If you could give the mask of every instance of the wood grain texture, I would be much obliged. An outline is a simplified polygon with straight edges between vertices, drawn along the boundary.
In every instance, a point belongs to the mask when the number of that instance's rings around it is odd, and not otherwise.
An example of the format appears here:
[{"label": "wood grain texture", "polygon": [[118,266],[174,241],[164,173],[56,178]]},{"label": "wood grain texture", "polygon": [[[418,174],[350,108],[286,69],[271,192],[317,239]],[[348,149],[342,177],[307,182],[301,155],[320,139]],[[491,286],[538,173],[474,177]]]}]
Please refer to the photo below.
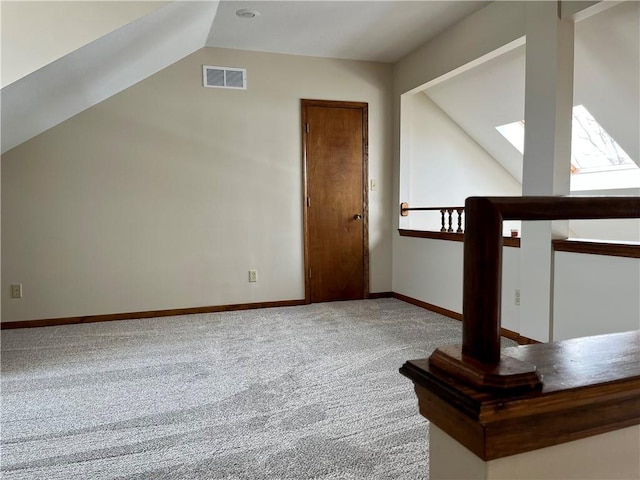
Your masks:
[{"label": "wood grain texture", "polygon": [[500,326],[502,278],[502,252],[503,246],[502,219],[498,210],[491,200],[477,197],[467,199],[465,206],[466,217],[463,271],[463,327],[462,352],[467,356],[483,363],[498,363],[500,359]]},{"label": "wood grain texture", "polygon": [[591,240],[563,239],[557,239],[552,241],[554,251],[611,256],[633,258],[640,258],[640,244],[614,242],[610,242]]},{"label": "wood grain texture", "polygon": [[507,247],[520,248],[521,246],[521,238],[519,237],[503,237],[503,246]]},{"label": "wood grain texture", "polygon": [[573,219],[640,218],[640,197],[628,196],[604,197],[593,196],[583,197],[573,196],[569,197],[555,196],[528,196],[524,197],[468,197],[465,203],[487,202],[498,212],[503,220],[568,220]]},{"label": "wood grain texture", "polygon": [[[360,299],[363,295],[363,250],[362,191],[364,187],[362,180],[362,115],[359,109],[314,107],[308,107],[308,122],[311,131],[308,135],[308,169],[310,205],[308,209],[311,281],[312,287],[312,302]],[[355,219],[356,215],[360,216],[360,220]]]},{"label": "wood grain texture", "polygon": [[482,363],[472,358],[467,358],[462,352],[462,348],[455,345],[447,345],[436,349],[429,358],[429,364],[431,368],[436,368],[446,371],[454,371],[457,379],[482,389],[498,389],[504,392],[508,390],[538,389],[542,386],[541,377],[535,366],[512,357],[502,355],[498,363],[490,364]]},{"label": "wood grain texture", "polygon": [[362,170],[361,174],[363,187],[362,192],[363,230],[363,277],[364,289],[363,298],[367,298],[370,290],[370,261],[369,238],[369,155],[368,126],[369,119],[368,110],[368,104],[364,102],[359,103],[362,114]]},{"label": "wood grain texture", "polygon": [[368,142],[367,133],[368,116],[367,103],[302,100],[303,133],[303,167],[305,199],[304,214],[305,249],[305,297],[308,302],[318,302],[366,298],[369,289],[368,214]]},{"label": "wood grain texture", "polygon": [[505,348],[502,354],[536,366],[545,380],[541,390],[508,394],[476,389],[440,370],[432,368],[426,359],[408,361],[399,371],[414,382],[419,399],[420,411],[423,415],[484,460],[490,460],[550,446],[634,425],[640,424],[640,330],[624,333],[583,338],[551,343]]},{"label": "wood grain texture", "polygon": [[446,232],[425,231],[404,229],[399,229],[398,231],[400,236],[407,237],[422,238],[443,240],[459,242],[464,242],[464,233]]},{"label": "wood grain texture", "polygon": [[302,300],[291,300],[251,303],[211,306],[195,307],[176,309],[120,313],[57,318],[21,321],[1,322],[0,329],[28,328],[88,323],[149,318],[184,315],[244,310],[265,308],[303,305],[306,301]]},{"label": "wood grain texture", "polygon": [[[464,242],[464,233],[427,231],[406,229],[399,229],[398,231],[400,236],[408,237],[421,238],[444,240],[460,242]],[[519,237],[503,237],[503,246],[508,247],[520,248],[521,240]]]}]

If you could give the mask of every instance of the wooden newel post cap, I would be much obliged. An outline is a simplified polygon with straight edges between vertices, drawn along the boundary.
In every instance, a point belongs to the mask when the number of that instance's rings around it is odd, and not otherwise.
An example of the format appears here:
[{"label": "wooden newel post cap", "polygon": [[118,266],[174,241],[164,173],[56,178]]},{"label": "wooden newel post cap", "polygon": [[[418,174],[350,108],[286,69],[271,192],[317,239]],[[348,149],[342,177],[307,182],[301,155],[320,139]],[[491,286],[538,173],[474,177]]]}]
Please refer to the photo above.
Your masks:
[{"label": "wooden newel post cap", "polygon": [[538,390],[542,388],[542,376],[537,370],[536,366],[502,354],[497,364],[486,364],[462,353],[462,346],[452,345],[437,348],[429,358],[429,367],[437,369],[451,376],[480,390],[498,390],[509,391],[516,390],[520,391],[533,390]]}]

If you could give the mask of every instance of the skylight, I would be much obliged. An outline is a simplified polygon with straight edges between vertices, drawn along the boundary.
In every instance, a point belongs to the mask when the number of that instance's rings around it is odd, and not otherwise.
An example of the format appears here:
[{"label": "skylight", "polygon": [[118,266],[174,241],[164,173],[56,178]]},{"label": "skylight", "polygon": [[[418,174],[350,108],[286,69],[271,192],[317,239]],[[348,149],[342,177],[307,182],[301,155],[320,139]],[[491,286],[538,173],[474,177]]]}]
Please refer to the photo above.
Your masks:
[{"label": "skylight", "polygon": [[576,170],[572,173],[586,173],[596,171],[610,171],[620,169],[638,169],[637,165],[596,120],[583,105],[573,107],[572,138],[572,164]]},{"label": "skylight", "polygon": [[[590,190],[640,187],[640,168],[619,145],[605,130],[582,104],[573,107],[571,174],[572,172],[571,190]],[[498,131],[507,140],[522,154],[524,150],[524,121],[519,121],[496,127]],[[577,178],[586,174],[590,174],[589,178],[585,177]]]},{"label": "skylight", "polygon": [[496,127],[499,133],[501,133],[522,155],[524,152],[524,120],[515,122]]}]

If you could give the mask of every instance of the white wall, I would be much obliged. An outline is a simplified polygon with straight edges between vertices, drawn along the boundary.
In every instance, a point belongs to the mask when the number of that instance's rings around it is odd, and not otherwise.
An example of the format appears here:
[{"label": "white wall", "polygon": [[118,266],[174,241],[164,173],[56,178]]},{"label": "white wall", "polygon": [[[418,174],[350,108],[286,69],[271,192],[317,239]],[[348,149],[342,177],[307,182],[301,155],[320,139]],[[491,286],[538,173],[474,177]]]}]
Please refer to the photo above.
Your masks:
[{"label": "white wall", "polygon": [[521,183],[522,179],[522,154],[497,131],[496,127],[524,119],[524,103],[526,46],[523,39],[522,44],[475,67],[465,71],[426,89],[426,93],[444,112],[513,176]]},{"label": "white wall", "polygon": [[393,291],[462,314],[463,243],[459,242],[447,241],[409,237],[399,237],[394,239]]},{"label": "white wall", "polygon": [[[442,206],[464,206],[465,199],[470,196],[483,195],[521,195],[521,184],[472,139],[425,94],[418,93],[409,96],[403,107],[409,108],[408,125],[403,124],[401,128],[410,130],[407,139],[409,145],[407,157],[403,157],[401,161],[410,163],[409,198],[402,201],[408,201],[411,206],[435,207]],[[441,230],[440,212],[412,212],[409,216],[409,228],[424,230]],[[505,222],[505,230],[509,235],[509,228],[520,226]],[[454,229],[457,221],[457,214],[453,214]]]},{"label": "white wall", "polygon": [[640,329],[640,259],[561,252],[555,252],[553,341],[599,334],[613,333]]},{"label": "white wall", "polygon": [[[304,298],[302,234],[302,192],[300,120],[300,98],[364,101],[369,103],[369,177],[378,180],[378,191],[370,193],[370,291],[391,291],[391,223],[390,106],[391,66],[382,64],[206,48],[2,155],[2,291],[7,296],[10,282],[24,284],[24,299],[5,299],[2,320],[7,321],[296,299]],[[244,91],[202,88],[202,64],[247,67],[248,90]],[[247,270],[258,269],[259,283],[248,284]]]},{"label": "white wall", "polygon": [[[554,293],[552,341],[640,329],[640,259],[563,252],[554,252]],[[462,314],[463,276],[463,243],[410,237],[399,237],[396,241],[397,247],[404,254],[394,257],[394,291]],[[503,253],[501,316],[501,327],[520,333],[520,308],[515,302],[515,290],[520,288],[520,248],[504,247]],[[522,291],[521,296],[527,295],[527,291]]]},{"label": "white wall", "polygon": [[[419,92],[424,84],[459,68],[519,38],[524,30],[524,7],[518,2],[495,2],[486,7],[403,59],[394,66],[395,130],[397,134],[395,148],[396,184],[398,203],[406,201],[415,206],[463,205],[468,195],[521,195],[519,182],[495,162],[491,156],[469,137],[425,95]],[[395,234],[393,240],[393,291],[460,313],[462,312],[462,284],[463,266],[462,243],[406,237]],[[519,287],[519,249],[505,248],[503,270],[503,327],[518,331],[519,319],[518,307],[514,306],[514,290]],[[396,216],[396,228],[420,228],[420,215],[431,215],[414,212],[402,219]],[[437,213],[434,222],[439,226]],[[403,164],[399,163],[402,150]]]},{"label": "white wall", "polygon": [[[463,283],[463,243],[459,242],[409,237],[398,237],[393,247],[402,253],[394,256],[393,291],[458,313],[462,313]],[[519,331],[519,307],[515,305],[515,289],[520,289],[520,261],[518,248],[507,247],[503,248],[503,272],[502,311],[502,327],[517,332]]]},{"label": "white wall", "polygon": [[429,470],[430,478],[441,480],[515,480],[542,479],[586,480],[617,479],[626,480],[640,478],[640,426],[633,426],[557,445],[485,462],[432,423],[429,428]]},{"label": "white wall", "polygon": [[630,219],[607,219],[605,220],[573,220],[569,221],[569,227],[570,229],[569,238],[594,239],[609,241],[636,242],[640,242],[640,220]]},{"label": "white wall", "polygon": [[[408,92],[415,93],[432,81],[465,69],[508,44],[524,36],[525,18],[524,2],[493,2],[402,59],[393,66],[394,175],[394,204],[395,210],[393,228],[408,227],[398,215],[398,204],[403,201],[408,189],[407,181],[414,173],[400,163],[400,152],[408,153],[407,132],[401,130],[400,116],[406,122],[407,112]],[[407,295],[461,313],[462,287],[462,246],[439,246],[446,242],[401,237],[396,233],[393,237],[393,291]],[[451,258],[444,257],[445,250]],[[447,285],[446,280],[454,282]]]}]

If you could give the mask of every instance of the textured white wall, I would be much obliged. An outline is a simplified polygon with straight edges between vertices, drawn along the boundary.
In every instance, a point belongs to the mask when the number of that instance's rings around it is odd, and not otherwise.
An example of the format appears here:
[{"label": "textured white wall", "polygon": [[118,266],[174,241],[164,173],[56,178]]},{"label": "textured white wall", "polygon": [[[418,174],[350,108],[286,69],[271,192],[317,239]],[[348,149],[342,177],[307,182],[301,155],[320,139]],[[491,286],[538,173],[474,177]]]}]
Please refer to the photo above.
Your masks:
[{"label": "textured white wall", "polygon": [[[10,283],[24,283],[24,299],[6,299],[2,306],[5,321],[296,299],[303,299],[302,200],[300,98],[364,101],[369,103],[369,176],[378,180],[378,191],[370,194],[371,292],[391,290],[391,222],[390,108],[391,66],[383,64],[204,48],[164,70],[8,152],[2,158],[2,293],[8,295]],[[202,64],[247,67],[248,90],[202,88]],[[248,284],[247,270],[258,269],[259,283]]]}]

